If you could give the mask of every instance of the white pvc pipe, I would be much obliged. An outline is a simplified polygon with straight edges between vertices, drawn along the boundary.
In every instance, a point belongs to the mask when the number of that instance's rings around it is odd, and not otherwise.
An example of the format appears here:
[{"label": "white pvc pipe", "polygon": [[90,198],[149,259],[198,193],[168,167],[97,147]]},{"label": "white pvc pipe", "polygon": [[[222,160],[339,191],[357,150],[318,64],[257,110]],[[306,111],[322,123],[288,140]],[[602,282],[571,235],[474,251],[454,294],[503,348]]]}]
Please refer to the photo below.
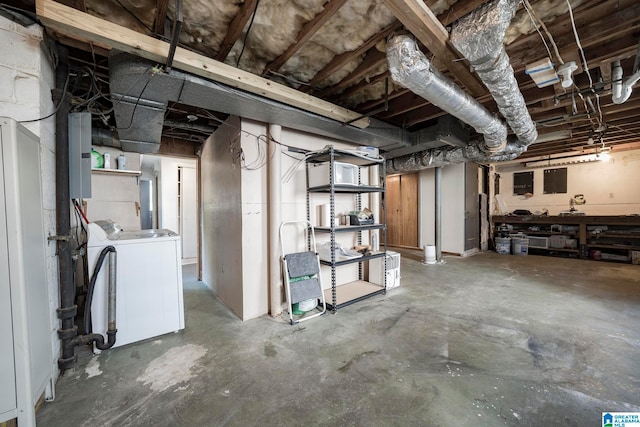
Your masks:
[{"label": "white pvc pipe", "polygon": [[616,104],[621,104],[627,101],[631,95],[633,86],[640,80],[640,70],[638,71],[622,82],[623,75],[623,71],[619,61],[613,61],[612,78],[612,101]]},{"label": "white pvc pipe", "polygon": [[272,140],[281,141],[281,125],[269,124],[268,129],[269,140],[268,173],[268,242],[269,250],[268,254],[269,264],[269,312],[272,317],[276,317],[282,314],[282,284],[280,260],[281,250],[278,237],[279,231],[279,227],[282,221],[282,213],[281,208],[282,204],[281,161],[281,146]]}]

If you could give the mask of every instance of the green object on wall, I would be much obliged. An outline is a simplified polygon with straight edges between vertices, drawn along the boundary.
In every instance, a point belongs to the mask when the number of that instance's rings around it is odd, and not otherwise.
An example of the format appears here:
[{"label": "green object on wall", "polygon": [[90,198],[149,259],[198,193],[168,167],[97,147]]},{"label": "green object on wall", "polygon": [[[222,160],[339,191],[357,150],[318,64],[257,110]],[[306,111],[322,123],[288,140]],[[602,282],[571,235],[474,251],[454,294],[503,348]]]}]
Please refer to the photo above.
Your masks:
[{"label": "green object on wall", "polygon": [[94,169],[99,168],[103,168],[104,166],[104,159],[102,155],[98,152],[92,148],[91,153],[91,168]]}]

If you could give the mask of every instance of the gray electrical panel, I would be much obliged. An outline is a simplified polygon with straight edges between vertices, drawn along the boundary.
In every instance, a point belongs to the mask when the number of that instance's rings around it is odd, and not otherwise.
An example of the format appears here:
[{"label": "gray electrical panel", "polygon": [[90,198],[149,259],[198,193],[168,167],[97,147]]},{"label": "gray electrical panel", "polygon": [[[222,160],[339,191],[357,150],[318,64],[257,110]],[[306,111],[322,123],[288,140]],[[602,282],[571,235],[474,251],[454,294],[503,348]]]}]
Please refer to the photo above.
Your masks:
[{"label": "gray electrical panel", "polygon": [[69,163],[70,195],[71,199],[80,199],[91,198],[91,139],[92,135],[91,114],[86,112],[82,113],[69,113]]}]

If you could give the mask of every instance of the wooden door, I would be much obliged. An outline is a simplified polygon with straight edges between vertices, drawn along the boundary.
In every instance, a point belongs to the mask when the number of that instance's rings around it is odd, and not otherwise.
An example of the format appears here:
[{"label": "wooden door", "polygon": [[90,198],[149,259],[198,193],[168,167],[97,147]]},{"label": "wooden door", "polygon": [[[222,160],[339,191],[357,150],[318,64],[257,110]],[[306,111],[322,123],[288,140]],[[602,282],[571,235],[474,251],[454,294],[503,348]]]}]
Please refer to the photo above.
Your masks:
[{"label": "wooden door", "polygon": [[399,175],[387,177],[387,244],[390,246],[407,247],[418,248],[418,182],[419,176],[416,172],[411,174]]},{"label": "wooden door", "polygon": [[386,180],[387,230],[387,245],[397,246],[402,240],[402,231],[401,198],[400,175],[388,176]]}]

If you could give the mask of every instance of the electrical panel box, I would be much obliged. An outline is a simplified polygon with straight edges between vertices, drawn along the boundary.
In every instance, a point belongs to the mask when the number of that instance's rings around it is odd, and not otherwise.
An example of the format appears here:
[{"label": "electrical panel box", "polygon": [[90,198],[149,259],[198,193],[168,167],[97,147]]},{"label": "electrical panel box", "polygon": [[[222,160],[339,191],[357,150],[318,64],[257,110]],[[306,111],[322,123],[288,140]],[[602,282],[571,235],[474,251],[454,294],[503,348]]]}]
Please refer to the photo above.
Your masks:
[{"label": "electrical panel box", "polygon": [[92,136],[91,113],[84,112],[82,113],[69,113],[69,176],[70,196],[72,199],[91,198],[91,146]]}]

